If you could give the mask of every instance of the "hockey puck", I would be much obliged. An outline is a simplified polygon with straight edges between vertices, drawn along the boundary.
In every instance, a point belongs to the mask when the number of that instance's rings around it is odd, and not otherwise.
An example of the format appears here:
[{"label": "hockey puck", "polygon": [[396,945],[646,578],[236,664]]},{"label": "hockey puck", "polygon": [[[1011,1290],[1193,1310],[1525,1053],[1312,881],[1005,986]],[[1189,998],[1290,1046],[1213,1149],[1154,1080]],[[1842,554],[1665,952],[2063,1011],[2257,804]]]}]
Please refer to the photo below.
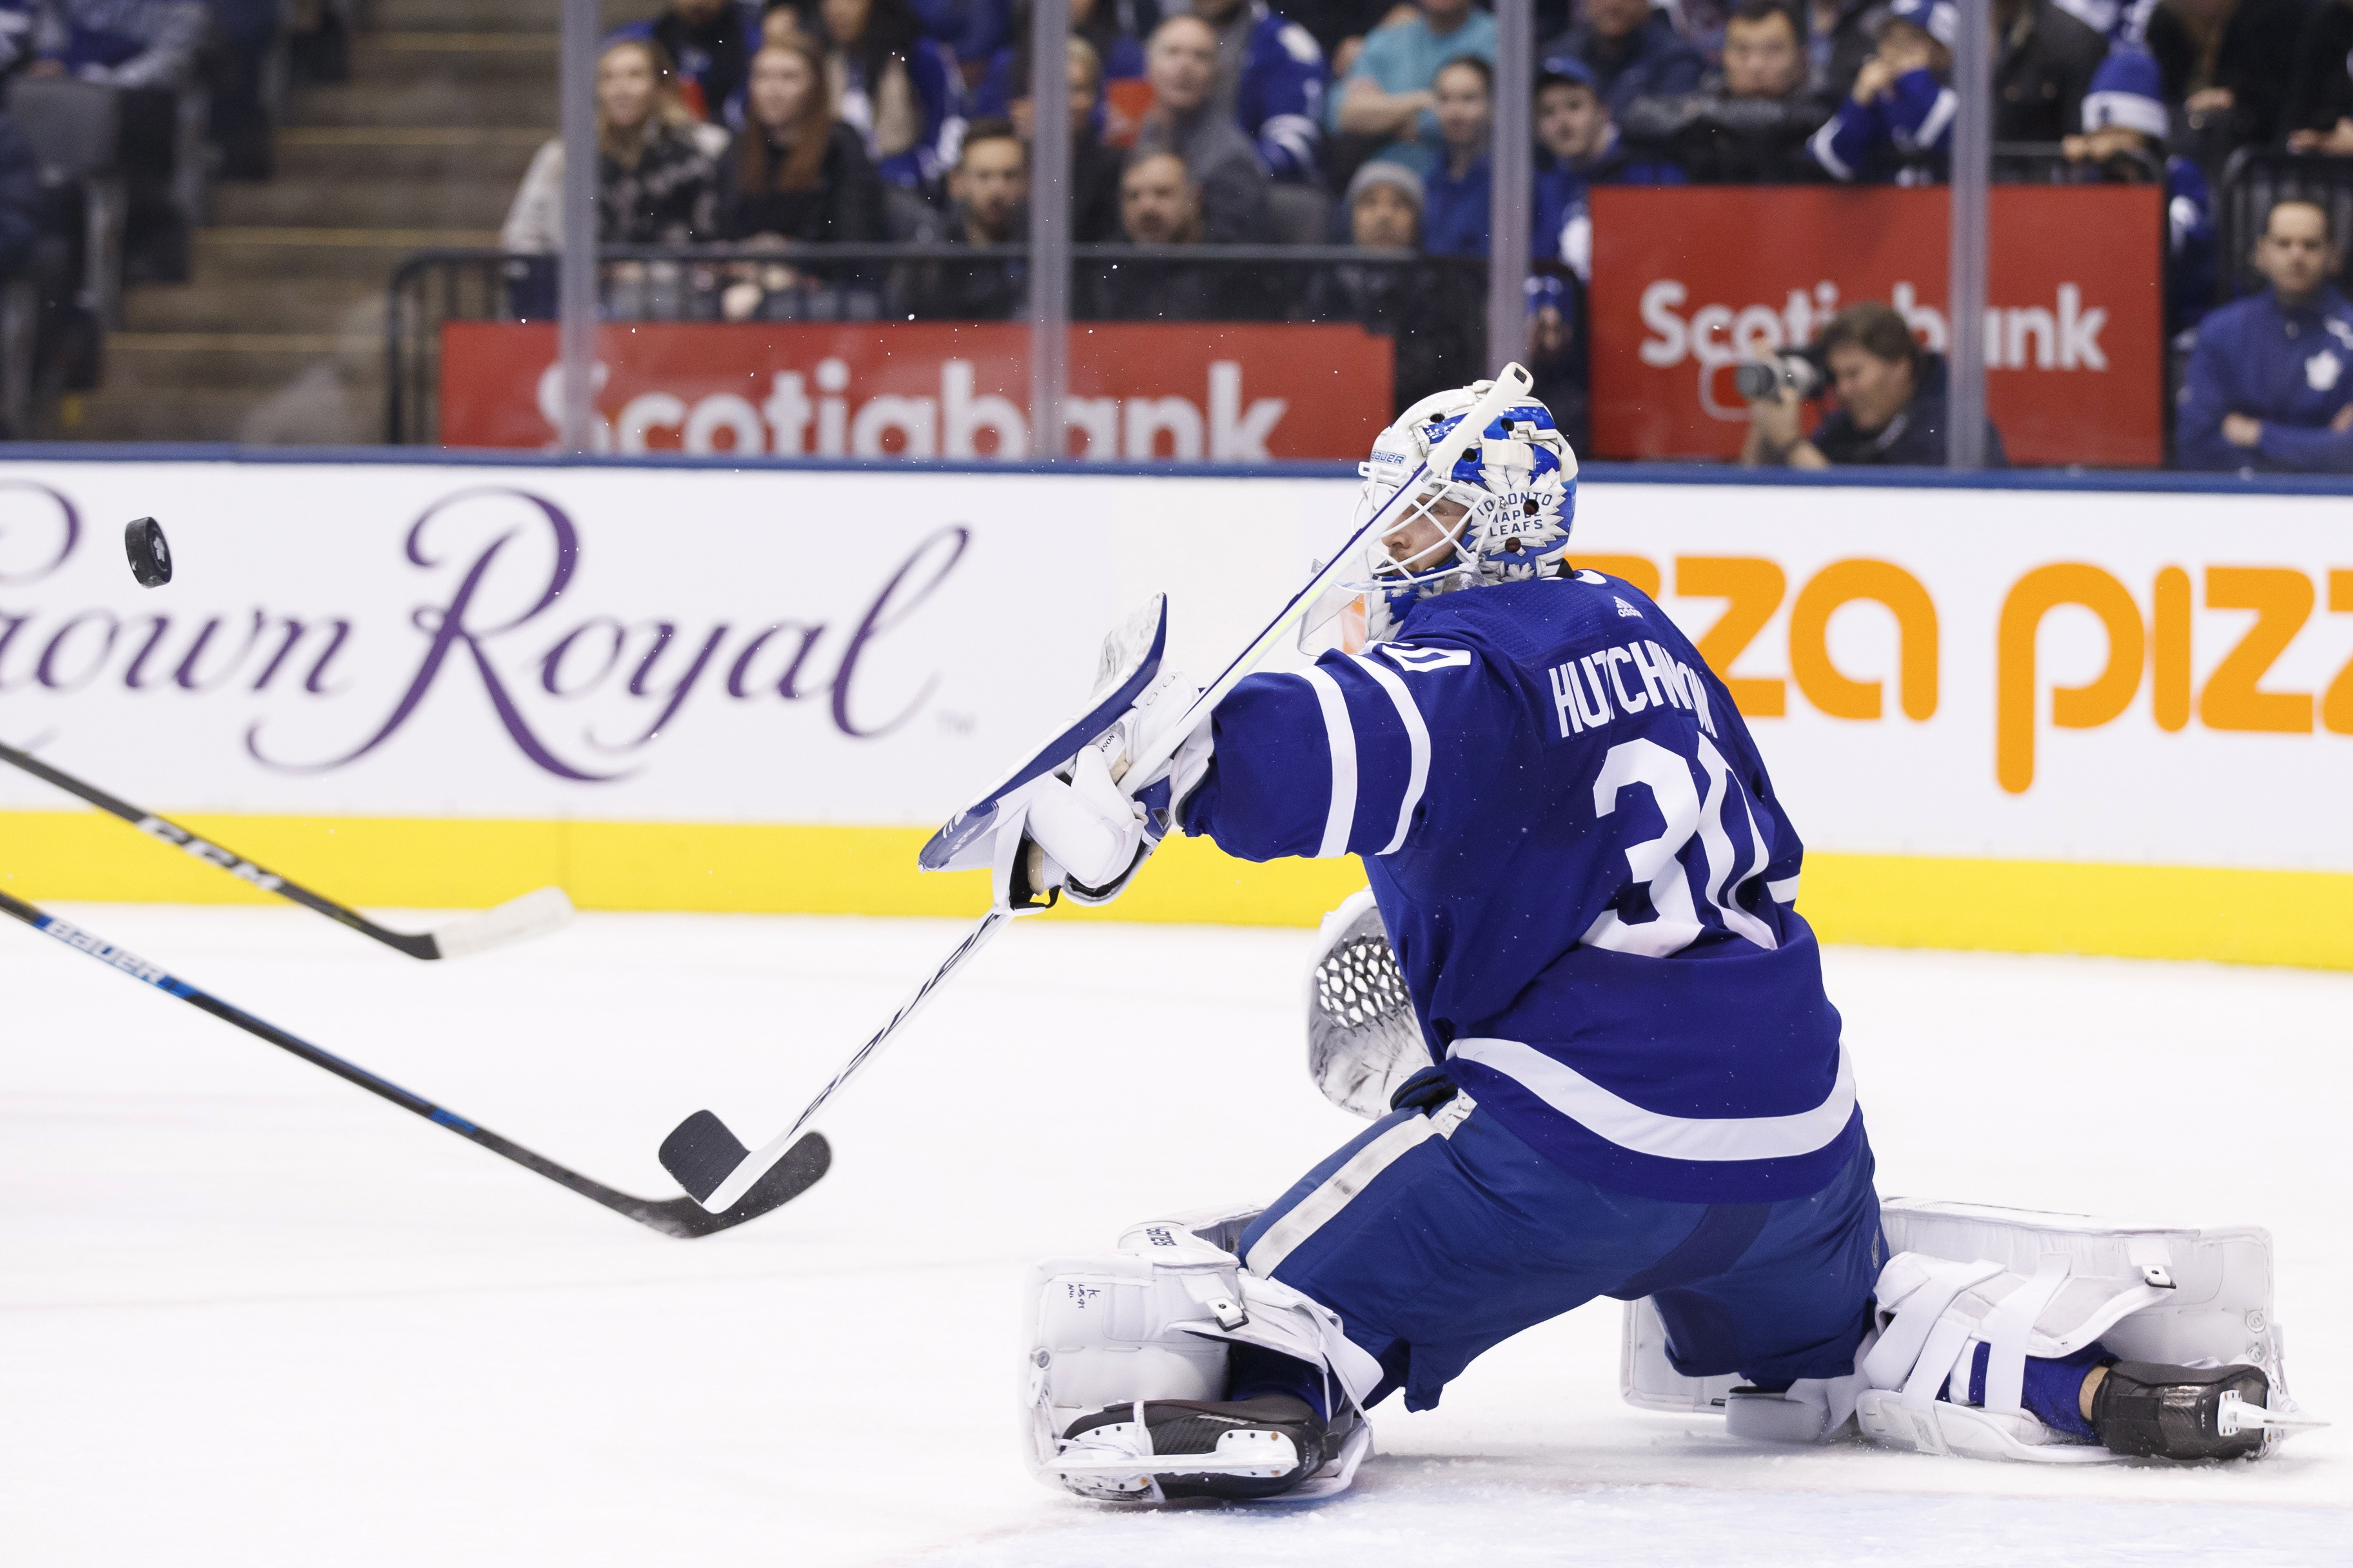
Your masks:
[{"label": "hockey puck", "polygon": [[151,588],[166,584],[173,577],[173,566],[170,550],[163,531],[153,517],[144,517],[127,523],[125,531],[125,548],[133,576],[141,585]]}]

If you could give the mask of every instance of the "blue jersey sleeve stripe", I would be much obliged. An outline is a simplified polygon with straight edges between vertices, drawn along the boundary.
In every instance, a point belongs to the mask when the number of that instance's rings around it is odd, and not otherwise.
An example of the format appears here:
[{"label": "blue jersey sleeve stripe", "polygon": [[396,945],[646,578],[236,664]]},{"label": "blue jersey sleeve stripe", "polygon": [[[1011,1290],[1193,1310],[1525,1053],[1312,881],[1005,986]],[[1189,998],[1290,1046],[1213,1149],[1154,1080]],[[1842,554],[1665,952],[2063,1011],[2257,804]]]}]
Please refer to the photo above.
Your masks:
[{"label": "blue jersey sleeve stripe", "polygon": [[1785,1158],[1811,1153],[1839,1138],[1853,1113],[1857,1098],[1851,1058],[1841,1046],[1836,1077],[1829,1095],[1813,1109],[1789,1115],[1746,1118],[1683,1118],[1646,1110],[1529,1045],[1513,1040],[1472,1037],[1455,1040],[1448,1058],[1470,1062],[1513,1080],[1556,1110],[1617,1146],[1662,1159],[1714,1163]]},{"label": "blue jersey sleeve stripe", "polygon": [[1388,696],[1396,709],[1409,746],[1409,777],[1400,803],[1394,836],[1377,854],[1386,856],[1403,847],[1427,785],[1431,750],[1430,733],[1404,681],[1398,674],[1368,657],[1355,656],[1353,662],[1362,668]]},{"label": "blue jersey sleeve stripe", "polygon": [[1314,858],[1335,858],[1345,855],[1356,808],[1357,768],[1356,736],[1343,694],[1336,681],[1324,670],[1312,667],[1300,674],[1314,692],[1324,724],[1331,762],[1331,793],[1329,808],[1322,840]]}]

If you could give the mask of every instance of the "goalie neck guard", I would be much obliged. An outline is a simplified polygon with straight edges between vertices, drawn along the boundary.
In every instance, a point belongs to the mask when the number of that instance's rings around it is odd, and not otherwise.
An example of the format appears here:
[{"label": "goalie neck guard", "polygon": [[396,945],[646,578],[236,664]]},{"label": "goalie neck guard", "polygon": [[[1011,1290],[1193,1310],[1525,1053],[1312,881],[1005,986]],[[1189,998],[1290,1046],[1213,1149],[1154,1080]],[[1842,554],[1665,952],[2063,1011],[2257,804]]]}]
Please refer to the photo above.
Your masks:
[{"label": "goalie neck guard", "polygon": [[[1481,584],[1526,580],[1556,568],[1565,552],[1574,518],[1577,461],[1544,404],[1529,398],[1508,406],[1465,451],[1448,474],[1425,476],[1418,493],[1387,529],[1368,544],[1367,570],[1361,580],[1347,585],[1366,595],[1368,643],[1391,637],[1410,605],[1423,597]],[[1359,525],[1388,501],[1491,386],[1484,381],[1421,399],[1382,433],[1359,471],[1363,480],[1356,519]],[[1434,543],[1420,542],[1415,524],[1427,521],[1444,536]]]}]

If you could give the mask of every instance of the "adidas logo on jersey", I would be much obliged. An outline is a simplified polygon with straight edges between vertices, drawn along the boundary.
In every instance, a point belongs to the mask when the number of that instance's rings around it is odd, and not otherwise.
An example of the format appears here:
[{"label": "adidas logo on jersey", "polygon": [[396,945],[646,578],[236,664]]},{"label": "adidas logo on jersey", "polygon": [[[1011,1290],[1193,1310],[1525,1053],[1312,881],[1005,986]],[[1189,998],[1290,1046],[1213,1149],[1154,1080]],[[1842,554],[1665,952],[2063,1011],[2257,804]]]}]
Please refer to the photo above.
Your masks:
[{"label": "adidas logo on jersey", "polygon": [[1620,617],[1629,617],[1641,618],[1641,612],[1622,598],[1612,595],[1618,613]]},{"label": "adidas logo on jersey", "polygon": [[[1553,668],[1548,674],[1562,740],[1609,724],[1620,715],[1632,715],[1655,706],[1672,706],[1694,711],[1704,732],[1715,736],[1705,679],[1656,642],[1644,640],[1606,648]],[[1636,677],[1630,687],[1625,672],[1630,667]]]}]

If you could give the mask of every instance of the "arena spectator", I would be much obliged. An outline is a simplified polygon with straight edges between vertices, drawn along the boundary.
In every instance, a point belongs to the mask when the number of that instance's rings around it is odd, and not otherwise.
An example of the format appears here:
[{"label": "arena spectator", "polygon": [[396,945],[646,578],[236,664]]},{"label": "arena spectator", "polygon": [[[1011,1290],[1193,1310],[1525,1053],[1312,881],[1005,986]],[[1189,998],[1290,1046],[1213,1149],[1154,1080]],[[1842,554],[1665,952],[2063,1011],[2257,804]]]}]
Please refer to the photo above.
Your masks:
[{"label": "arena spectator", "polygon": [[2177,333],[2193,325],[2215,303],[2219,244],[2206,180],[2193,160],[2166,154],[2168,115],[2161,99],[2160,71],[2152,58],[2140,51],[2120,47],[2113,51],[2095,74],[2083,107],[2084,133],[2064,139],[2063,151],[2069,161],[2096,166],[2106,179],[2123,181],[2163,179],[2168,186],[2168,253],[2165,270],[2168,333]]},{"label": "arena spectator", "polygon": [[1444,152],[1424,184],[1423,248],[1431,255],[1484,257],[1490,249],[1492,191],[1493,69],[1486,62],[1468,56],[1441,66],[1433,83],[1434,105]]},{"label": "arena spectator", "polygon": [[1943,177],[1957,97],[1949,87],[1950,42],[1957,33],[1957,11],[1950,0],[1894,0],[1876,49],[1857,76],[1849,94],[1807,145],[1811,157],[1831,176],[1842,182],[1902,180],[1905,183]]},{"label": "arena spectator", "polygon": [[[1226,318],[1227,275],[1215,266],[1180,259],[1134,258],[1096,267],[1090,280],[1088,317],[1100,320],[1188,321]],[[1139,152],[1128,163],[1122,181],[1123,232],[1128,242],[1135,246],[1182,247],[1201,244],[1205,234],[1202,193],[1182,158],[1167,152]]]},{"label": "arena spectator", "polygon": [[2281,118],[2297,66],[2297,40],[2306,17],[2301,0],[2161,0],[2147,24],[2147,45],[2162,69],[2166,99],[2182,109],[2187,128],[2207,147],[2221,153],[2241,144],[2271,142],[2287,129]]},{"label": "arena spectator", "polygon": [[2309,8],[2295,51],[2296,63],[2282,117],[2290,151],[2323,153],[2337,156],[2353,156],[2353,0],[2319,0]]},{"label": "arena spectator", "polygon": [[[1318,321],[1354,321],[1393,341],[1393,412],[1400,412],[1429,393],[1475,377],[1483,345],[1483,301],[1475,287],[1465,289],[1462,269],[1368,260],[1317,269],[1308,291],[1306,317]],[[1410,168],[1378,159],[1360,165],[1344,197],[1351,244],[1366,250],[1410,253],[1417,246],[1425,197],[1422,181]]]},{"label": "arena spectator", "polygon": [[178,88],[193,80],[198,52],[205,43],[210,20],[202,0],[47,0],[36,9],[37,74],[61,74],[119,88]]},{"label": "arena spectator", "polygon": [[[37,157],[12,116],[0,110],[0,279],[14,278],[33,265],[41,237],[43,197]],[[10,432],[16,438],[26,438],[30,432]]]},{"label": "arena spectator", "polygon": [[[1093,47],[1083,38],[1072,36],[1067,46],[1068,109],[1071,123],[1071,205],[1073,244],[1098,244],[1116,241],[1120,237],[1120,183],[1125,159],[1121,151],[1105,143],[1099,126],[1101,106],[1101,61]],[[1024,95],[1011,101],[1008,117],[1025,143],[1031,139],[1033,102]]]},{"label": "arena spectator", "polygon": [[190,275],[193,217],[176,193],[183,152],[178,132],[182,94],[195,88],[199,54],[206,42],[210,17],[201,0],[38,0],[33,7],[36,61],[27,68],[37,76],[67,76],[120,89],[118,157],[127,199],[123,232],[123,279],[128,282],[185,282]]},{"label": "arena spectator", "polygon": [[[972,121],[947,184],[951,204],[946,242],[982,246],[1018,244],[1028,237],[1029,152],[1009,121],[1001,118]],[[1027,268],[1018,263],[976,259],[968,263],[926,263],[916,294],[915,313],[928,320],[1002,321],[1028,311]]]},{"label": "arena spectator", "polygon": [[2109,49],[2106,37],[2051,0],[1991,0],[1997,48],[1991,77],[1994,93],[1992,141],[2018,142],[2052,142],[2081,130],[2081,105],[2094,72]]},{"label": "arena spectator", "polygon": [[910,190],[933,193],[943,176],[963,124],[957,115],[961,84],[948,53],[927,37],[908,0],[818,0],[815,30],[820,38],[837,115],[861,135],[869,159],[886,181]]},{"label": "arena spectator", "polygon": [[1324,57],[1312,35],[1270,9],[1265,0],[1191,0],[1190,12],[1212,27],[1218,48],[1213,100],[1255,143],[1259,160],[1271,180],[1279,184],[1314,184],[1320,180],[1321,117],[1324,79]]},{"label": "arena spectator", "polygon": [[1638,98],[1684,93],[1697,89],[1705,68],[1704,56],[1677,32],[1665,13],[1652,10],[1650,0],[1581,0],[1579,22],[1541,49],[1545,57],[1567,55],[1583,60],[1592,73],[1596,89],[1616,117]]},{"label": "arena spectator", "polygon": [[[1819,345],[1840,405],[1821,420],[1810,439],[1800,436],[1799,422],[1804,400],[1785,386],[1777,397],[1749,401],[1750,425],[1741,455],[1744,465],[1815,468],[1855,465],[1945,466],[1948,397],[1944,357],[1921,348],[1901,313],[1883,303],[1866,300],[1841,310],[1825,328]],[[1987,466],[2007,466],[2000,433],[1987,422]]]},{"label": "arena spectator", "polygon": [[[599,155],[598,233],[602,243],[636,245],[681,245],[715,237],[717,199],[714,152],[669,86],[668,61],[650,40],[625,39],[607,45],[599,58],[596,83]],[[502,229],[502,247],[515,251],[553,251],[562,248],[563,146],[553,138],[542,146],[523,177]]]},{"label": "arena spectator", "polygon": [[1805,10],[1809,89],[1826,102],[1846,98],[1859,71],[1875,50],[1877,35],[1886,15],[1885,0],[1808,0]]},{"label": "arena spectator", "polygon": [[1402,163],[1425,174],[1434,166],[1440,145],[1435,116],[1432,86],[1439,67],[1464,54],[1494,63],[1495,26],[1492,16],[1465,0],[1417,0],[1417,15],[1386,23],[1371,32],[1325,107],[1326,129],[1382,143],[1374,155]]},{"label": "arena spectator", "polygon": [[1134,153],[1169,153],[1183,161],[1197,195],[1208,244],[1262,243],[1270,233],[1266,175],[1252,142],[1214,102],[1219,43],[1213,27],[1195,16],[1180,15],[1166,18],[1153,34],[1146,49],[1146,73],[1154,91],[1154,106],[1139,127]]},{"label": "arena spectator", "polygon": [[765,47],[750,63],[743,126],[721,166],[720,233],[730,240],[779,239],[807,243],[870,243],[885,238],[881,185],[857,132],[834,118],[821,58],[808,39],[797,38],[786,45]]},{"label": "arena spectator", "polygon": [[649,38],[659,44],[673,63],[680,102],[696,118],[711,122],[740,123],[753,33],[738,0],[669,0],[659,17],[617,27],[610,37]]},{"label": "arena spectator", "polygon": [[1537,255],[1569,265],[1580,279],[1589,279],[1590,222],[1586,193],[1591,184],[1662,184],[1684,183],[1682,169],[1650,153],[1637,152],[1623,141],[1584,63],[1573,57],[1557,57],[1545,60],[1538,72],[1535,110],[1536,141],[1534,244]]},{"label": "arena spectator", "polygon": [[1819,169],[1806,152],[1806,142],[1823,121],[1827,107],[1809,90],[1806,61],[1794,15],[1777,0],[1742,0],[1725,26],[1722,69],[1694,92],[1636,99],[1618,121],[1627,140],[1672,160],[1694,183],[1793,184],[1818,178]]},{"label": "arena spectator", "polygon": [[267,85],[282,24],[281,0],[211,0],[214,45],[219,59],[212,84],[209,134],[221,152],[220,174],[229,179],[267,180],[274,167],[273,132]]},{"label": "arena spectator", "polygon": [[1585,63],[1573,57],[1552,57],[1543,62],[1536,78],[1535,121],[1540,188],[1546,175],[1566,175],[1573,186],[1611,184],[1680,184],[1685,177],[1680,168],[1662,157],[1632,148],[1624,139]]},{"label": "arena spectator", "polygon": [[1408,250],[1418,249],[1427,201],[1425,184],[1409,167],[1388,161],[1374,161],[1363,165],[1353,178],[1345,195],[1350,243],[1361,248]]},{"label": "arena spectator", "polygon": [[2330,283],[2342,260],[2327,212],[2316,203],[2287,199],[2273,205],[2255,249],[2254,263],[2270,285],[2267,290],[2215,309],[2199,326],[2179,399],[2176,428],[2178,462],[2187,468],[2353,473],[2353,307]]},{"label": "arena spectator", "polygon": [[[1097,88],[1105,80],[1141,79],[1145,74],[1144,47],[1135,29],[1136,0],[1067,0],[1071,37],[1089,45],[1096,63]],[[1029,94],[1029,23],[1028,0],[1023,0],[1012,9],[1012,33],[1007,43],[991,56],[981,80],[970,95],[967,107],[973,117],[1008,117],[1020,123],[1011,106]],[[1133,133],[1130,126],[1122,134]]]}]

